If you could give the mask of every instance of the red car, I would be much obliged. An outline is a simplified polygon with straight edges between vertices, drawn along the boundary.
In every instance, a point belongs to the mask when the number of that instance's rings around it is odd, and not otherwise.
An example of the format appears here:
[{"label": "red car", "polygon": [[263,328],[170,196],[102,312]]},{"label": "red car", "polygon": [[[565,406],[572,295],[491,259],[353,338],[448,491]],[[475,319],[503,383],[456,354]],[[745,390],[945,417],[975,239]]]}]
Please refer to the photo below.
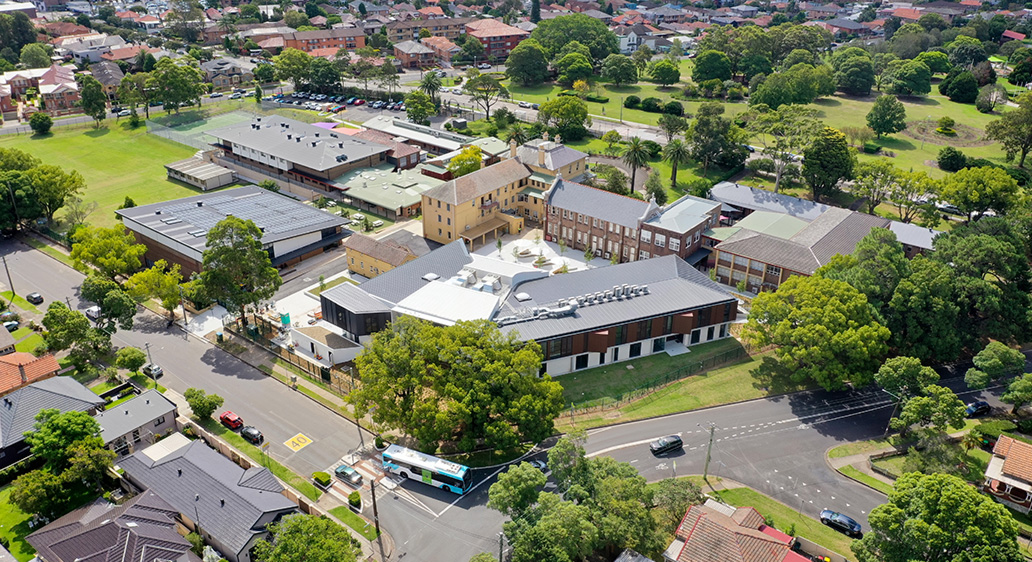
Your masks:
[{"label": "red car", "polygon": [[231,411],[226,411],[221,414],[219,419],[222,424],[231,429],[240,429],[244,424],[241,417]]},{"label": "red car", "polygon": [[355,104],[356,106],[360,106],[366,103],[366,101],[362,99],[358,99],[360,100],[356,100]]}]

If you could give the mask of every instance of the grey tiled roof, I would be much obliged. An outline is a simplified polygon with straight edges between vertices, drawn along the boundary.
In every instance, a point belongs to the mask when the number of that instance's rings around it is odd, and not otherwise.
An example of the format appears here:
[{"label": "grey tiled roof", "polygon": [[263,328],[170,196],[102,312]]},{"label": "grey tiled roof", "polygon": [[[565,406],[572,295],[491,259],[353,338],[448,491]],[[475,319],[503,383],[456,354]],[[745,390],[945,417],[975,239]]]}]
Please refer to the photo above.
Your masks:
[{"label": "grey tiled roof", "polygon": [[727,182],[720,182],[711,189],[710,198],[740,209],[762,210],[785,213],[809,221],[814,220],[830,207],[830,206],[782,194],[778,194],[765,190]]},{"label": "grey tiled roof", "polygon": [[[702,273],[676,256],[668,255],[659,257],[600,268],[589,269],[525,282],[514,287],[504,302],[496,318],[503,332],[517,332],[521,339],[541,339],[601,329],[609,326],[706,307],[721,303],[733,303],[737,300]],[[546,317],[511,323],[501,320],[507,316],[518,316],[538,307],[553,307],[562,299],[570,299],[590,293],[603,292],[624,285],[648,285],[647,294],[579,307],[573,314],[556,318]],[[520,302],[515,296],[525,292],[531,299]]]},{"label": "grey tiled roof", "polygon": [[586,153],[556,142],[539,139],[534,139],[518,148],[517,153],[517,159],[528,165],[539,166],[539,150],[544,152],[544,167],[554,172],[562,167],[587,157]]},{"label": "grey tiled roof", "polygon": [[784,268],[793,271],[806,274],[812,274],[820,265],[809,248],[785,239],[759,233],[750,230],[742,229],[716,246],[717,250],[733,254]]},{"label": "grey tiled roof", "polygon": [[4,396],[0,400],[0,448],[5,448],[24,439],[24,433],[33,430],[36,415],[43,409],[57,409],[62,412],[75,411],[86,411],[104,404],[104,400],[70,377],[58,376],[36,382]]},{"label": "grey tiled roof", "polygon": [[131,480],[156,493],[187,518],[198,520],[201,529],[238,554],[255,535],[265,533],[264,525],[258,523],[267,514],[286,514],[296,510],[297,506],[280,493],[284,489],[265,468],[252,468],[247,471],[210,448],[203,441],[197,440],[188,443],[156,461],[146,455],[149,448],[134,453],[119,463]]},{"label": "grey tiled roof", "polygon": [[95,418],[101,426],[103,440],[107,443],[134,430],[152,422],[160,416],[171,415],[176,411],[176,405],[154,389],[150,389],[140,395],[96,415]]},{"label": "grey tiled roof", "polygon": [[629,228],[638,229],[640,220],[648,220],[658,209],[658,205],[573,182],[557,178],[547,193],[546,201],[548,205],[571,211],[617,224]]},{"label": "grey tiled roof", "polygon": [[395,49],[410,55],[423,54],[434,54],[433,50],[415,41],[409,40],[398,43],[394,45]]}]

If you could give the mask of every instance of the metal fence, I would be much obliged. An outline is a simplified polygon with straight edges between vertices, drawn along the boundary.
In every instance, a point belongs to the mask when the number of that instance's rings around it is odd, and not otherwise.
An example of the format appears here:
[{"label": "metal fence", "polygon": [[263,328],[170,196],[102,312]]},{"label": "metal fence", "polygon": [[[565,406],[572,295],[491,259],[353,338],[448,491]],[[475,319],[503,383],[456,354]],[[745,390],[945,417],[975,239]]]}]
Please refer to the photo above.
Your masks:
[{"label": "metal fence", "polygon": [[146,120],[147,133],[168,139],[184,145],[203,150],[212,148],[206,143],[199,137],[193,137],[179,133],[168,127],[159,124],[152,120]]}]

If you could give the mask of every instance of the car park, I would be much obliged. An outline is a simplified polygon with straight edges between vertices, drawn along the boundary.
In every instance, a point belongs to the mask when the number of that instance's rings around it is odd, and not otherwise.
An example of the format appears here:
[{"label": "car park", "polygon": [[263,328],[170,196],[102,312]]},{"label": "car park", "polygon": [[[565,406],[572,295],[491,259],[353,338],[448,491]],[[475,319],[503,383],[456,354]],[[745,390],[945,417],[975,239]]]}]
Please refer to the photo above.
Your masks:
[{"label": "car park", "polygon": [[254,445],[261,445],[264,441],[264,437],[261,432],[252,426],[246,426],[241,429],[240,434],[247,441]]},{"label": "car park", "polygon": [[678,435],[670,435],[658,439],[650,443],[649,447],[652,454],[657,456],[669,453],[683,448],[683,441]]},{"label": "car park", "polygon": [[153,378],[160,378],[163,374],[163,370],[158,364],[148,363],[142,367],[141,371],[146,375]]},{"label": "car park", "polygon": [[238,429],[244,426],[242,419],[236,414],[231,411],[225,411],[220,415],[219,420],[222,424],[231,429]]},{"label": "car park", "polygon": [[3,323],[4,328],[11,332],[15,331],[19,326],[19,322],[17,321],[8,321]]},{"label": "car park", "polygon": [[829,509],[823,509],[820,514],[820,519],[821,523],[855,538],[860,538],[862,535],[862,528],[860,524],[851,518],[847,516]]},{"label": "car park", "polygon": [[362,483],[362,476],[357,470],[347,465],[342,464],[333,470],[337,478],[350,485],[356,487],[361,487]]},{"label": "car park", "polygon": [[992,409],[989,403],[985,401],[977,401],[967,405],[965,411],[966,416],[969,418],[974,418],[986,415],[990,413]]},{"label": "car park", "polygon": [[42,304],[44,300],[40,293],[34,292],[29,294],[25,298],[27,301],[35,305]]}]

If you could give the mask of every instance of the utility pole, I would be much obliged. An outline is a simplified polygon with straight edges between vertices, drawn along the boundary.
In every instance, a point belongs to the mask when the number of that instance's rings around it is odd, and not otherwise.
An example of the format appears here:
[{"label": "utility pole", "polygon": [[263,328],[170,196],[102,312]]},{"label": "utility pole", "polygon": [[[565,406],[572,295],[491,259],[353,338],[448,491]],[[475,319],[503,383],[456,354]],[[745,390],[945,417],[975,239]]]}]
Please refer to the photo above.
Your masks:
[{"label": "utility pole", "polygon": [[377,536],[377,542],[379,545],[381,556],[381,561],[385,561],[385,559],[379,522],[376,498],[375,478],[370,480],[371,488],[371,492],[374,514],[374,523]]},{"label": "utility pole", "polygon": [[[180,287],[179,285],[180,303],[183,310],[184,325],[184,329],[186,329],[188,323],[187,316],[187,312],[185,306],[185,299],[183,290],[181,285]],[[174,317],[174,312],[173,315]]]},{"label": "utility pole", "polygon": [[6,274],[7,274],[9,284],[11,291],[11,295],[10,302],[13,306],[13,302],[15,295],[15,289],[13,285],[13,280],[11,277],[8,266],[6,260],[6,256],[0,256],[0,260],[2,260]]},{"label": "utility pole", "polygon": [[8,193],[9,193],[15,217],[15,230],[17,230],[20,223],[20,218],[18,214],[17,206],[15,198],[12,187],[10,181],[7,182]]},{"label": "utility pole", "polygon": [[504,532],[499,532],[499,562],[504,562]]},{"label": "utility pole", "polygon": [[714,440],[715,425],[711,423],[709,429],[709,439],[704,467],[704,471],[703,480],[710,486],[711,490],[715,492],[712,485],[708,480],[708,468],[710,463],[712,447]]}]

